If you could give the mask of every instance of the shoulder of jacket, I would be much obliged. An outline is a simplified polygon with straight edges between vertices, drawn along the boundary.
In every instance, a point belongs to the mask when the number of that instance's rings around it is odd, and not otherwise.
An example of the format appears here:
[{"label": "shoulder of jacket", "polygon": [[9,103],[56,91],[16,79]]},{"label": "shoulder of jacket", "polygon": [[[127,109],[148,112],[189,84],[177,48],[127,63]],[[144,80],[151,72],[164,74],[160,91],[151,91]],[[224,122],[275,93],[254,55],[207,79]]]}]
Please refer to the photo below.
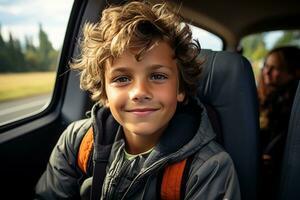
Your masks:
[{"label": "shoulder of jacket", "polygon": [[84,119],[72,122],[68,127],[69,128],[71,128],[73,132],[81,132],[83,130],[87,130],[92,124],[92,119],[90,118],[86,118],[88,119]]},{"label": "shoulder of jacket", "polygon": [[88,118],[89,119],[85,119],[73,122],[67,127],[63,134],[64,139],[67,144],[73,147],[75,151],[78,151],[78,149],[84,136],[88,130],[92,125],[92,119]]},{"label": "shoulder of jacket", "polygon": [[234,164],[229,154],[217,143],[213,141],[207,144],[207,145],[194,155],[194,158],[191,164],[188,177],[189,177],[187,182],[191,183],[196,180],[195,179],[191,177],[198,177],[200,181],[195,181],[200,184],[200,182],[204,180],[208,177],[214,177],[215,181],[222,183],[222,182],[227,180],[227,175],[228,177],[231,173],[233,169],[234,172]]},{"label": "shoulder of jacket", "polygon": [[[228,159],[228,157],[231,161],[231,159],[228,153],[224,150],[222,146],[216,142],[217,141],[212,140],[197,152],[195,153],[194,160],[199,165],[201,165],[209,160],[212,160],[221,161],[224,159]],[[223,159],[220,159],[221,158]]]},{"label": "shoulder of jacket", "polygon": [[[186,183],[186,190],[185,197],[187,199],[196,199],[196,197],[200,199],[204,199],[208,196],[213,199],[219,199],[220,195],[227,199],[238,199],[239,194],[239,190],[238,181],[234,165],[232,160],[229,154],[217,143],[212,141],[212,142],[207,144],[203,149],[196,153],[189,171],[188,177]],[[201,187],[201,190],[197,189]]]}]

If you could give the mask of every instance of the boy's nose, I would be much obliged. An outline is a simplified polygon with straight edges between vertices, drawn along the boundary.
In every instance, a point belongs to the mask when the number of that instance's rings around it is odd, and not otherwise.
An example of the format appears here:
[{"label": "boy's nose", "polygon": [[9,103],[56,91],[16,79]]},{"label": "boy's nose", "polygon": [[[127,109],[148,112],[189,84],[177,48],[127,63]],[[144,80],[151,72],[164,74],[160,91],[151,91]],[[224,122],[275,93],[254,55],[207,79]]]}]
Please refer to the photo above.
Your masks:
[{"label": "boy's nose", "polygon": [[134,101],[139,102],[150,100],[152,99],[152,95],[150,91],[150,87],[147,82],[148,81],[136,81],[136,82],[133,86],[129,93],[129,95],[130,99]]}]

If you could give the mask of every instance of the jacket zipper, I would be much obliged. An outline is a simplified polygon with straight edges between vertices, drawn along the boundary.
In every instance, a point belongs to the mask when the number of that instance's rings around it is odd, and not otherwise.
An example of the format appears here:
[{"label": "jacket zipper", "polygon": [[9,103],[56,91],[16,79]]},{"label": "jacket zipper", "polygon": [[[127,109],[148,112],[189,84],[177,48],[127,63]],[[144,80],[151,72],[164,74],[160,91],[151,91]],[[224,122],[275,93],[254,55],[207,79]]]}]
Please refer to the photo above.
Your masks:
[{"label": "jacket zipper", "polygon": [[[131,163],[130,161],[125,159],[123,164],[122,164],[120,168],[121,168],[116,175],[116,178],[113,180],[117,180],[115,182],[115,190],[116,192],[118,188],[118,186],[119,186],[122,175],[125,173],[128,167]],[[112,192],[111,190],[109,196],[113,198],[111,199],[115,199],[116,193],[117,192],[112,193]]]},{"label": "jacket zipper", "polygon": [[155,163],[154,163],[150,166],[144,171],[143,172],[138,174],[133,180],[125,192],[122,198],[120,199],[123,200],[124,200],[125,197],[135,182],[144,175],[145,175],[150,171],[156,168],[157,166],[165,164],[167,160],[168,160],[176,154],[176,152],[172,154],[167,157],[164,158],[159,161],[158,161]]},{"label": "jacket zipper", "polygon": [[[119,179],[120,172],[124,161],[125,162],[127,161],[125,160],[125,161],[122,160],[122,162],[117,163],[117,165],[113,170],[111,174],[112,174],[111,177],[112,177],[109,181],[107,191],[104,199],[107,199],[107,197],[110,197],[112,192],[112,188],[115,183],[117,183],[116,180],[118,177]],[[118,156],[120,156],[121,152],[118,152]],[[122,149],[122,145],[121,144],[120,149]],[[124,158],[122,157],[122,159],[125,159]],[[117,159],[116,157],[115,159]]]}]

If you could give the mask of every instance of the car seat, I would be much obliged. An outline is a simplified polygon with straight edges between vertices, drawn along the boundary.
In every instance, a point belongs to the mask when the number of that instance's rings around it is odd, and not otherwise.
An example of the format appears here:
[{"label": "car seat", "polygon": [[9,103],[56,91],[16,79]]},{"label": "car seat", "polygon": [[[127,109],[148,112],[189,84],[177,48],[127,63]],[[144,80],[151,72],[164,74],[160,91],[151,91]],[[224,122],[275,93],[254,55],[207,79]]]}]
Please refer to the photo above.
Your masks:
[{"label": "car seat", "polygon": [[290,118],[288,132],[286,140],[284,153],[282,165],[281,174],[279,193],[279,200],[294,199],[300,199],[300,191],[299,187],[300,183],[300,129],[300,81],[297,89],[294,99]]},{"label": "car seat", "polygon": [[203,67],[203,72],[201,76],[198,89],[197,94],[204,104],[212,108],[215,112],[218,119],[212,120],[214,126],[214,121],[218,121],[220,132],[217,137],[219,141],[230,155],[235,165],[239,180],[241,192],[241,196],[243,200],[250,200],[257,199],[257,192],[259,168],[259,128],[258,105],[258,101],[254,77],[251,65],[248,60],[239,54],[231,52],[206,50],[202,49],[199,57],[205,60]]}]

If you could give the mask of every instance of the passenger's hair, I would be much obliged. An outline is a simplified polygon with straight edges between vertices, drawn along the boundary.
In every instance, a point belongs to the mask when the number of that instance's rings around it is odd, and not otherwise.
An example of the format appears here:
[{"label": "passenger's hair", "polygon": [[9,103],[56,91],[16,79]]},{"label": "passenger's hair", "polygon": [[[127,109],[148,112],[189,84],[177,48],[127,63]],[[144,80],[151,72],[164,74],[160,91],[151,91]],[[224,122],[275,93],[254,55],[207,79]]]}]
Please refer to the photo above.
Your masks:
[{"label": "passenger's hair", "polygon": [[300,56],[300,49],[296,46],[284,46],[282,47],[278,47],[271,50],[267,55],[267,57],[273,53],[278,53],[281,57],[285,65],[284,66],[285,70],[286,70],[290,73],[295,73],[295,71],[300,69],[300,60],[299,62]]},{"label": "passenger's hair", "polygon": [[170,9],[166,3],[162,4],[151,5],[150,3],[134,1],[121,6],[111,6],[104,10],[100,22],[96,23],[86,23],[83,29],[83,38],[81,42],[81,55],[76,59],[71,62],[71,68],[81,70],[81,76],[80,85],[82,89],[89,91],[92,95],[92,99],[104,104],[107,99],[105,88],[105,74],[104,67],[107,60],[117,58],[127,49],[137,47],[140,49],[135,58],[139,61],[144,53],[152,47],[157,40],[167,41],[175,53],[175,58],[177,62],[177,66],[179,71],[179,90],[189,96],[194,95],[196,91],[198,79],[201,72],[201,62],[197,57],[200,52],[200,45],[198,41],[192,39],[192,34],[188,25],[182,22],[180,15]]}]

